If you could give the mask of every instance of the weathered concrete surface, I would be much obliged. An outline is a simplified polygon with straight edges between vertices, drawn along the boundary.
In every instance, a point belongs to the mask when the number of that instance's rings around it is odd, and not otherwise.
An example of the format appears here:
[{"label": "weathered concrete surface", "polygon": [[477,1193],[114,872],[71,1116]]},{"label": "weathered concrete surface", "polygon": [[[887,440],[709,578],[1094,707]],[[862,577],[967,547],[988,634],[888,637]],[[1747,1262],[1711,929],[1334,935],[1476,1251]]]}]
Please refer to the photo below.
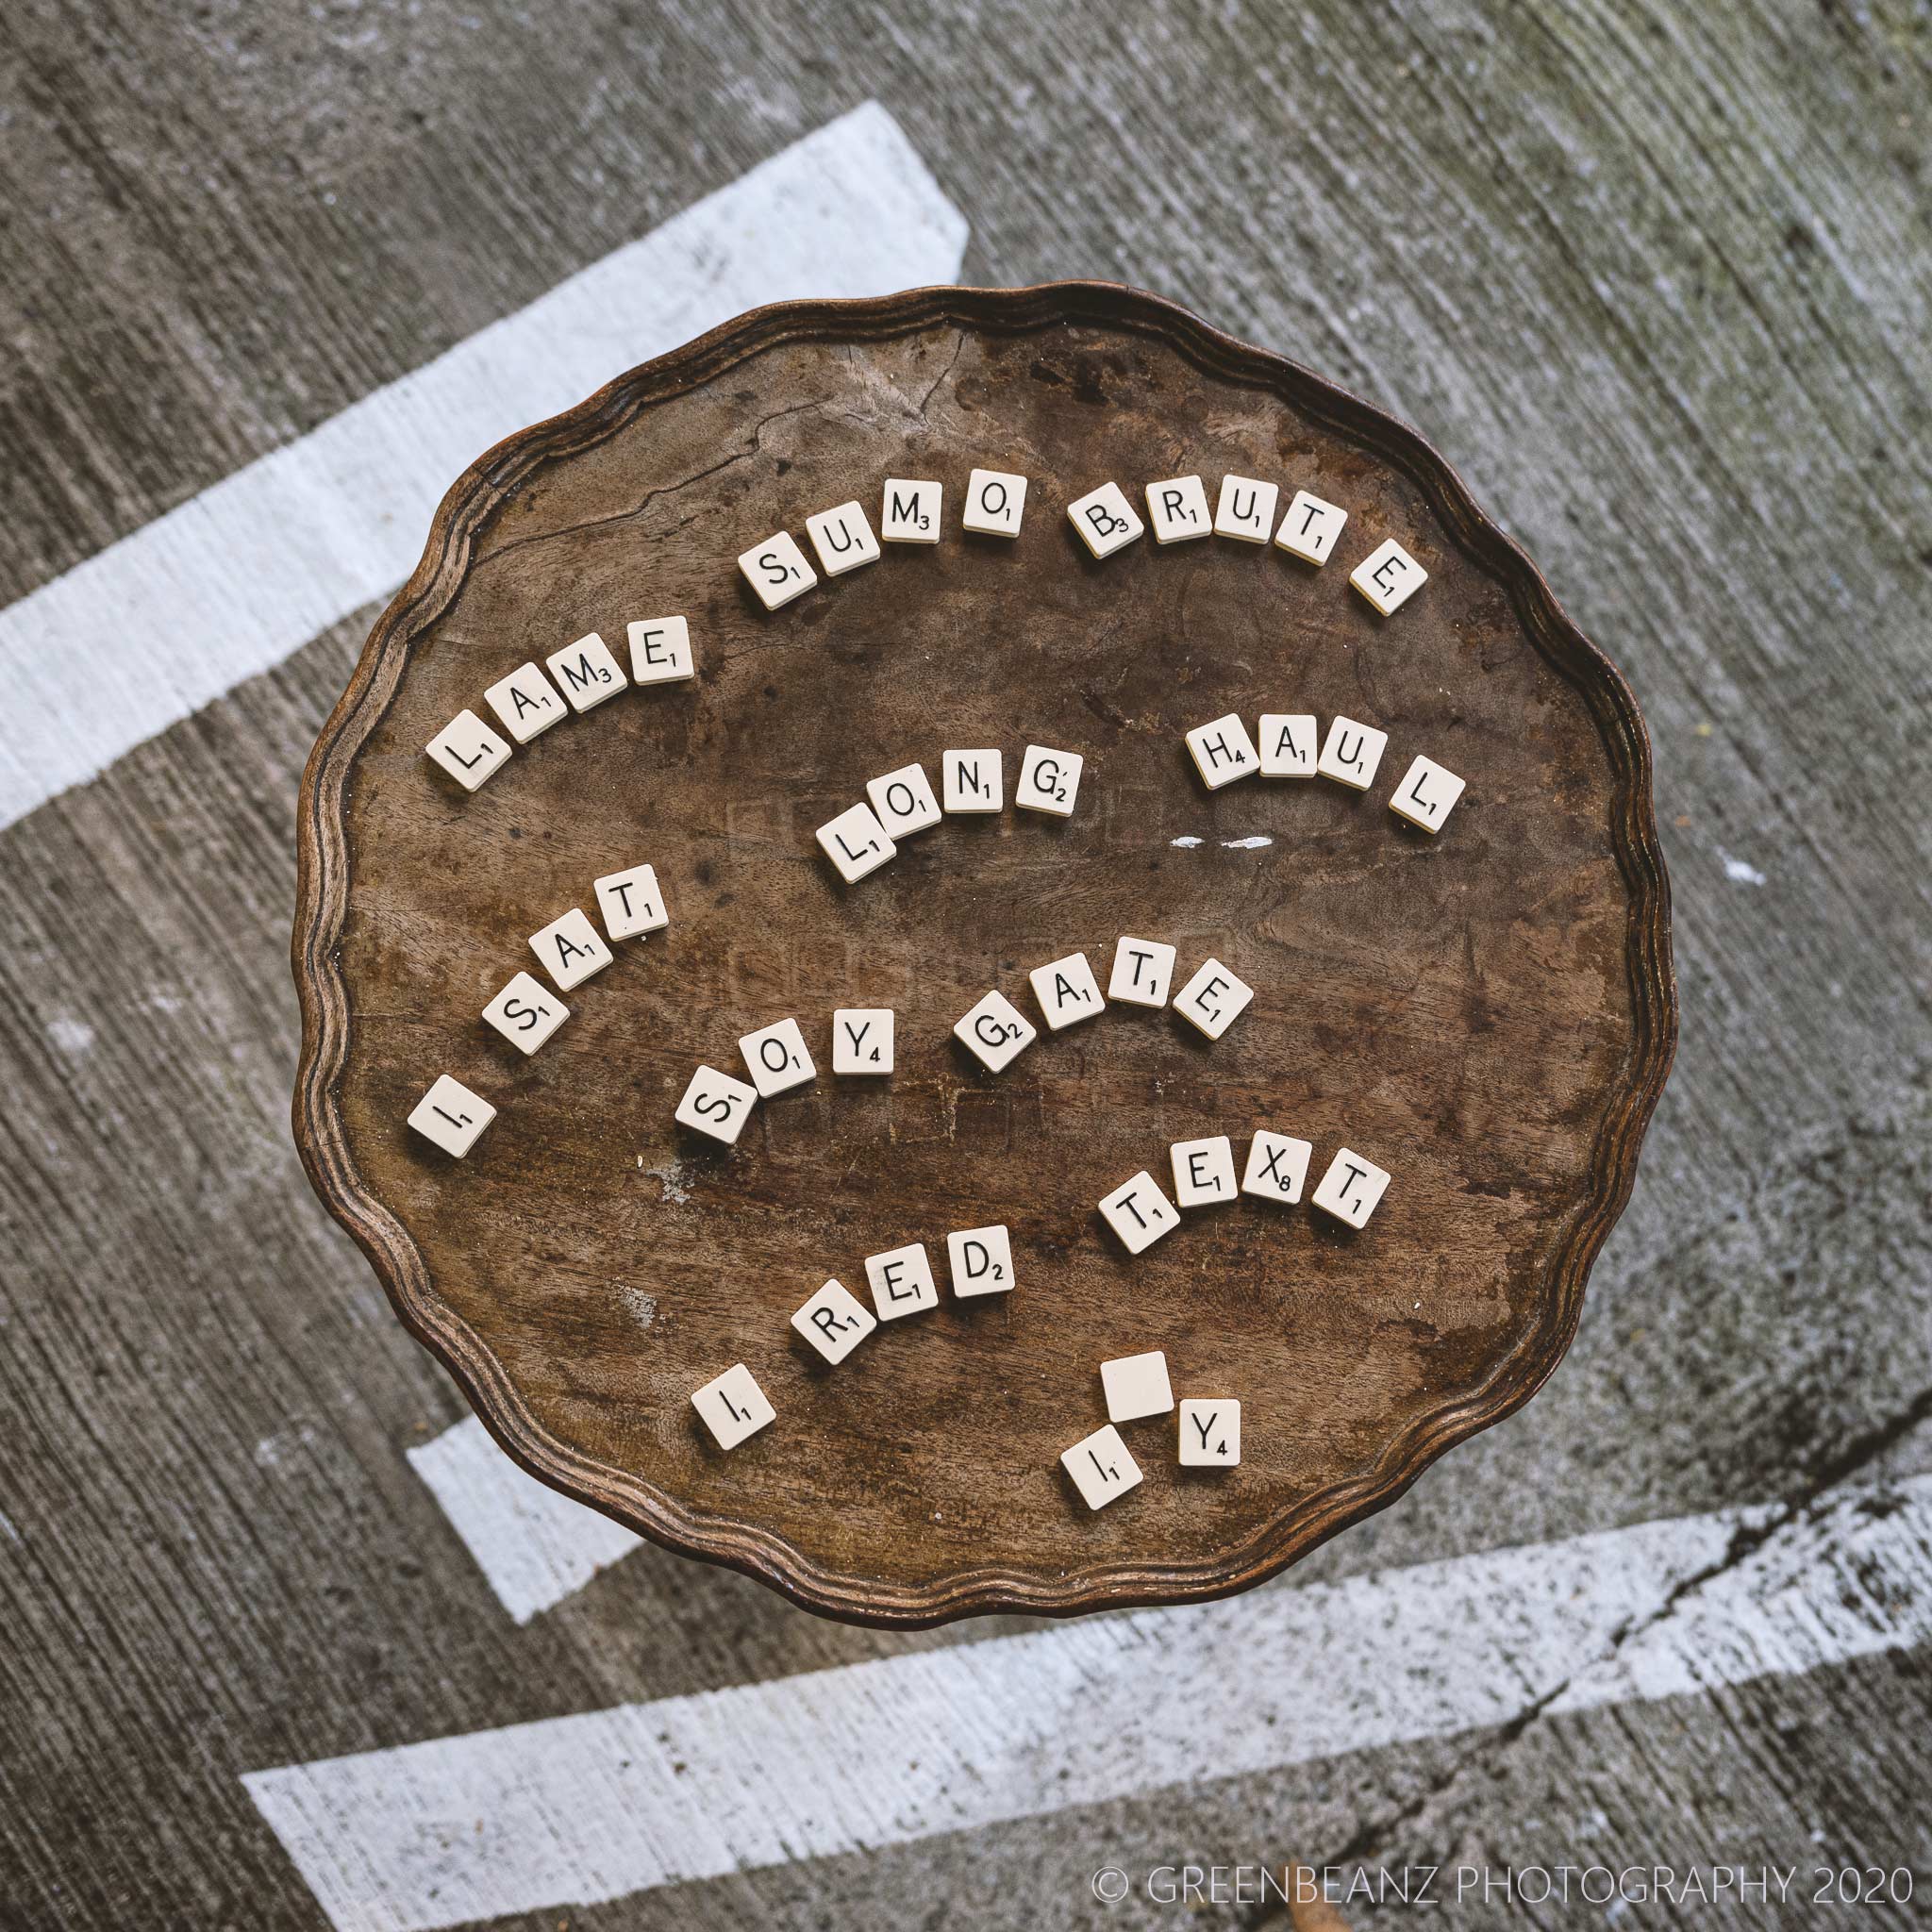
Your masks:
[{"label": "weathered concrete surface", "polygon": [[[1932,1285],[1927,1265],[1928,635],[1932,635],[1931,13],[1910,4],[1654,10],[1620,4],[1284,9],[727,6],[520,10],[484,0],[464,9],[16,8],[0,64],[7,125],[0,595],[10,599],[412,366],[868,94],[885,101],[974,226],[968,278],[1016,282],[1090,272],[1144,284],[1330,373],[1422,425],[1529,549],[1646,705],[1675,888],[1684,1040],[1634,1202],[1597,1271],[1578,1345],[1539,1400],[1280,1585],[1932,1467]],[[400,1451],[462,1411],[308,1194],[289,1149],[291,809],[299,765],[367,621],[355,621],[0,836],[8,930],[0,945],[0,1922],[311,1927],[320,1917],[238,1783],[242,1771],[984,1635],[885,1638],[801,1618],[755,1586],[641,1550],[522,1630],[503,1614]],[[1534,1860],[1585,1848],[1610,1863],[1724,1857],[1927,1864],[1926,1687],[1921,1653],[1670,1703],[1555,1719],[977,1835],[608,1905],[572,1924],[667,1927],[728,1911],[787,1924],[1132,1923],[1090,1902],[1091,1870],[1171,1857]]]}]

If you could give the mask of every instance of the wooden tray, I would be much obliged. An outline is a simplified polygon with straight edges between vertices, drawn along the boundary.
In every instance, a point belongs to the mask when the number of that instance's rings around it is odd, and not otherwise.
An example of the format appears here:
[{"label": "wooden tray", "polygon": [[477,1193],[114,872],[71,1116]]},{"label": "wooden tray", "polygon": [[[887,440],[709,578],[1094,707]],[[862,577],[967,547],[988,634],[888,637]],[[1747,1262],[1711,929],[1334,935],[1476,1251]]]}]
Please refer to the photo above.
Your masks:
[{"label": "wooden tray", "polygon": [[[1304,370],[1142,293],[1071,283],[756,310],[492,449],[449,491],[416,574],[381,619],[310,759],[300,802],[300,901],[292,952],[305,1021],[294,1128],[318,1193],[369,1254],[404,1324],[451,1369],[503,1447],[534,1474],[673,1548],[743,1569],[811,1609],[877,1624],[1200,1599],[1251,1585],[1401,1492],[1436,1456],[1527,1400],[1574,1335],[1589,1267],[1623,1203],[1675,1040],[1667,883],[1653,823],[1647,739],[1631,692],[1418,435]],[[1132,1260],[1101,1227],[1095,1202],[1178,1140],[1264,1125],[1369,1154],[1395,1179],[1361,1235],[1253,1200],[1202,1213]],[[700,661],[696,684],[632,691],[542,736],[473,797],[442,779],[422,746],[506,672],[595,627],[621,652],[627,619],[686,612]],[[1166,1012],[1117,1007],[987,1076],[950,1038],[951,1023],[993,984],[1031,1012],[1025,969],[1084,948],[1103,980],[1122,932],[1177,942],[1183,974],[1212,951],[1257,988],[1251,1011],[1211,1046]],[[1028,741],[1086,754],[1077,814],[944,821],[859,886],[841,888],[811,836],[874,774],[952,746],[1004,746],[1009,781]],[[1064,512],[1089,488],[1196,472],[1306,484],[1351,515],[1326,567],[1224,539],[1089,560]],[[791,1337],[789,1315],[829,1274],[864,1293],[864,1255],[924,1239],[944,1281],[945,1232],[1001,1220],[1011,1225],[1019,1291],[893,1324],[829,1372]],[[573,1019],[527,1061],[477,1018],[543,924],[638,860],[657,865],[675,921],[568,997]],[[1172,1418],[1125,1425],[1143,1486],[1090,1514],[1057,1457],[1103,1420],[1098,1363],[1164,1347],[1177,1391],[1242,1400],[1243,1461],[1224,1474],[1178,1471]],[[855,495],[874,514],[886,475],[945,481],[945,533],[764,613],[734,568],[739,551]],[[1228,711],[1345,712],[1391,734],[1374,790],[1253,779],[1208,795],[1191,772],[1181,732]],[[696,1061],[736,1072],[739,1034],[796,1013],[822,1066],[817,1085],[760,1107],[735,1152],[682,1133],[671,1114]],[[689,1392],[741,1358],[775,1402],[779,1422],[729,1457],[700,1435]],[[452,1163],[404,1130],[405,1115],[442,1071],[501,1109],[469,1159]],[[842,1004],[898,1009],[898,1072],[888,1085],[830,1075],[829,1012]],[[1466,776],[1470,789],[1440,839],[1405,827],[1386,801],[1418,750]],[[961,535],[960,496],[975,464],[1032,478],[1017,541]],[[1432,574],[1406,609],[1383,620],[1346,583],[1353,565],[1391,534]]]}]

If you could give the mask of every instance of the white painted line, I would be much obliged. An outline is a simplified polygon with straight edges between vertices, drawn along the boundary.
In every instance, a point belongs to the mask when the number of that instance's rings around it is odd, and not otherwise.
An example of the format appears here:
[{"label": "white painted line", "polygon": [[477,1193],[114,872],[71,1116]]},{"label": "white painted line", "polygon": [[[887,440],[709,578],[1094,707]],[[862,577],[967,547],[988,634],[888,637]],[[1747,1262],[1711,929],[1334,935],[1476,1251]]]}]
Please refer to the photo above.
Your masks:
[{"label": "white painted line", "polygon": [[1220,1605],[1095,1619],[776,1680],[249,1774],[243,1782],[339,1932],[419,1932],[543,1907],[591,1904],[670,1884],[924,1838],[1511,1721],[1545,1703],[1556,1711],[1715,1689],[1923,1642],[1932,1637],[1932,1477],[1892,1491],[1845,1493],[1699,1586],[1687,1583],[1723,1562],[1738,1529],[1774,1521],[1767,1509],[1674,1520],[1308,1588],[1277,1585]]},{"label": "white painted line", "polygon": [[373,393],[289,446],[259,459],[0,612],[0,677],[13,726],[0,731],[0,827],[252,676],[269,669],[341,618],[391,593],[415,566],[440,497],[459,473],[502,437],[575,404],[617,375],[752,307],[785,298],[870,295],[957,278],[968,227],[887,111],[868,102],[405,377]]},{"label": "white painted line", "polygon": [[471,1418],[407,1453],[408,1461],[436,1497],[506,1609],[520,1625],[587,1584],[599,1572],[638,1547],[641,1539],[606,1516],[558,1492],[527,1474],[498,1447],[478,1420]]}]

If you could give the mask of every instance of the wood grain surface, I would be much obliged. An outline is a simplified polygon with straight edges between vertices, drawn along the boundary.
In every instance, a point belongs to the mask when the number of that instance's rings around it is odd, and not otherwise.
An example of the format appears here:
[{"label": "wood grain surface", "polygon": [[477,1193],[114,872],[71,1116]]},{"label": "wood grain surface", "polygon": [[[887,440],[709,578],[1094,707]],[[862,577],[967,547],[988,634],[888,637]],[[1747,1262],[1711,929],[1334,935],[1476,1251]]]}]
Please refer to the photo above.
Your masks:
[{"label": "wood grain surface", "polygon": [[[1574,1334],[1588,1267],[1624,1198],[1675,1037],[1666,887],[1651,818],[1647,741],[1627,689],[1420,439],[1308,374],[1146,297],[1095,284],[759,310],[498,447],[451,490],[418,573],[378,625],[308,773],[295,959],[308,1021],[296,1121],[312,1178],[375,1260],[405,1321],[450,1363],[506,1447],[535,1473],[676,1548],[740,1566],[834,1615],[910,1624],[998,1607],[1060,1611],[1216,1594],[1252,1583],[1403,1489],[1437,1453],[1527,1398]],[[1394,1173],[1389,1198],[1360,1234],[1253,1200],[1202,1212],[1138,1258],[1104,1234],[1094,1203],[1143,1166],[1166,1180],[1169,1142],[1266,1125],[1315,1141],[1309,1187],[1343,1142]],[[473,796],[442,778],[421,746],[488,684],[581,634],[675,610],[691,617],[698,682],[633,691],[546,733]],[[810,838],[874,775],[949,746],[1004,746],[1010,788],[1027,741],[1078,750],[1088,761],[1074,818],[947,819],[859,885],[841,887]],[[1211,953],[1257,989],[1252,1009],[1212,1044],[1167,1012],[1118,1007],[987,1074],[949,1032],[990,984],[1032,1010],[1025,969],[1081,949],[1104,980],[1123,932],[1177,943],[1176,985]],[[1063,513],[1088,489],[1195,471],[1274,478],[1344,505],[1351,520],[1325,568],[1224,539],[1090,559]],[[569,995],[567,1026],[527,1059],[476,1017],[544,926],[608,871],[654,862],[674,924]],[[924,1240],[942,1278],[948,1229],[1009,1224],[1018,1291],[893,1324],[831,1372],[790,1334],[789,1315],[830,1274],[864,1292],[863,1256]],[[1145,1485],[1103,1513],[1078,1503],[1057,1457],[1102,1422],[1100,1360],[1162,1347],[1177,1390],[1243,1402],[1242,1464],[1210,1477],[1174,1468],[1172,1417],[1127,1428]],[[949,491],[944,542],[907,548],[767,614],[738,575],[736,554],[890,475],[941,477]],[[1360,718],[1391,736],[1373,790],[1255,779],[1209,795],[1181,743],[1189,725],[1274,708]],[[737,1037],[795,1012],[823,1064],[817,1085],[762,1104],[735,1151],[676,1128],[671,1114],[696,1062],[741,1072]],[[454,1164],[402,1127],[423,1088],[447,1070],[501,1108],[471,1157]],[[738,1359],[758,1374],[780,1420],[728,1457],[703,1438],[688,1395]],[[899,1012],[896,1073],[877,1085],[829,1074],[831,1008],[873,1004]],[[1471,788],[1438,838],[1401,824],[1385,803],[1417,751],[1465,775]],[[960,535],[959,497],[975,464],[1032,478],[1017,541]],[[1345,575],[1391,535],[1431,574],[1392,619],[1374,614]]]}]

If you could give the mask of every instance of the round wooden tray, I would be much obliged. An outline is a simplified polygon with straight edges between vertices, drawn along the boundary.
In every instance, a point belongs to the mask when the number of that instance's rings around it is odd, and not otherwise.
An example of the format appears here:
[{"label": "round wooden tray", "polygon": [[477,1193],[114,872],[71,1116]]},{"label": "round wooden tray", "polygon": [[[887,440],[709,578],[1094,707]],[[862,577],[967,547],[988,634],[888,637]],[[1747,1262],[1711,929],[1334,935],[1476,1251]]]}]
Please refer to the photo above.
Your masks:
[{"label": "round wooden tray", "polygon": [[[1416,433],[1300,368],[1143,293],[1074,284],[775,307],[743,316],[491,450],[449,491],[415,575],[381,619],[308,765],[294,963],[305,1020],[294,1126],[314,1186],[372,1259],[405,1324],[451,1369],[503,1447],[534,1474],[675,1549],[744,1569],[812,1609],[877,1624],[1198,1599],[1249,1586],[1398,1494],[1443,1450],[1526,1401],[1573,1337],[1589,1267],[1623,1203],[1675,1040],[1667,883],[1653,823],[1647,740],[1631,692]],[[1177,1140],[1265,1125],[1313,1141],[1319,1168],[1344,1141],[1395,1176],[1362,1234],[1253,1199],[1200,1213],[1136,1259],[1105,1232],[1094,1204]],[[473,796],[424,757],[425,741],[508,671],[597,628],[621,655],[627,619],[687,613],[700,666],[696,683],[634,691],[539,738]],[[1026,969],[1080,949],[1104,978],[1122,932],[1174,941],[1182,974],[1212,952],[1256,987],[1252,1009],[1211,1045],[1168,1012],[1117,1006],[987,1075],[950,1037],[952,1023],[992,985],[1032,1013]],[[841,887],[812,838],[875,774],[953,746],[1003,746],[1010,783],[1029,741],[1086,755],[1076,814],[944,821],[857,887]],[[1231,472],[1311,489],[1350,513],[1326,567],[1219,538],[1089,559],[1064,508],[1096,484]],[[674,921],[568,997],[572,1020],[529,1060],[482,1025],[480,1008],[530,957],[525,941],[614,869],[655,863]],[[864,1256],[922,1239],[943,1282],[947,1230],[1007,1222],[1019,1289],[891,1324],[831,1371],[792,1338],[788,1317],[830,1274],[864,1294]],[[1185,1394],[1241,1398],[1243,1460],[1225,1474],[1177,1469],[1174,1417],[1124,1425],[1145,1482],[1090,1514],[1057,1458],[1104,1420],[1098,1363],[1158,1346]],[[886,476],[944,480],[945,531],[765,613],[735,569],[740,551],[854,496],[874,516]],[[1181,733],[1222,713],[1343,712],[1391,735],[1374,789],[1251,779],[1209,795],[1193,774]],[[697,1061],[738,1072],[738,1036],[795,1013],[821,1061],[817,1084],[759,1107],[736,1151],[684,1134],[671,1116]],[[777,1423],[726,1456],[697,1426],[691,1391],[741,1358],[775,1403]],[[467,1160],[450,1161],[404,1128],[411,1106],[446,1071],[501,1110]],[[899,1063],[890,1083],[832,1076],[828,1016],[838,1005],[896,1008]],[[1405,826],[1386,801],[1417,751],[1466,776],[1469,790],[1439,839]],[[963,535],[958,511],[972,466],[1032,479],[1017,541]],[[1392,535],[1431,573],[1406,608],[1382,619],[1347,584],[1354,564]]]}]

